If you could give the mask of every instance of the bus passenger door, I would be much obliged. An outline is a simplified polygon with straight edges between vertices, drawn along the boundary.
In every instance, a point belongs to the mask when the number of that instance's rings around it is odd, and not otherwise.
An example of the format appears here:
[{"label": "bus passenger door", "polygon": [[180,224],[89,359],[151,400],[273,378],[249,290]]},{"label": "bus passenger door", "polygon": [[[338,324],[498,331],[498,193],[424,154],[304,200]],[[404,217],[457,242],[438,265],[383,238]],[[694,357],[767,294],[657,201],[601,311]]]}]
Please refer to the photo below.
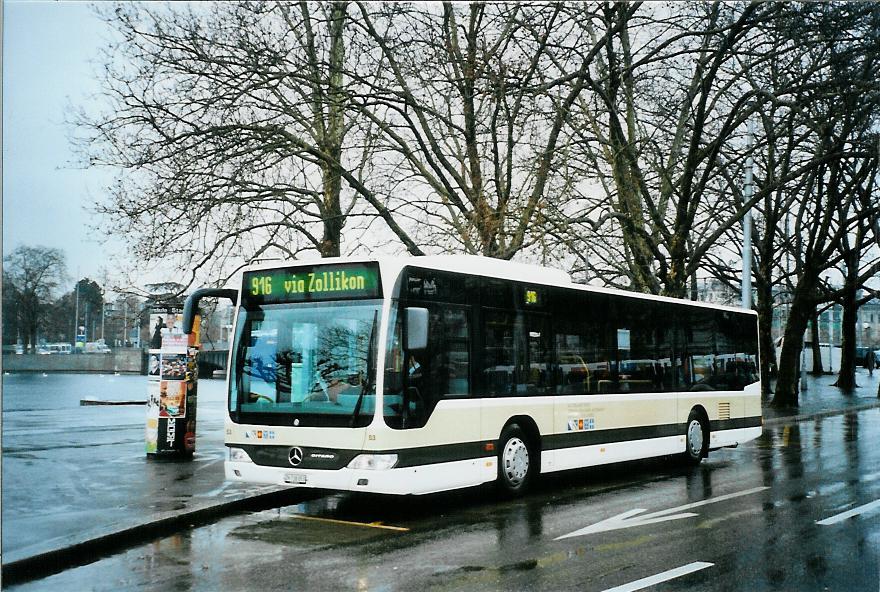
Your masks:
[{"label": "bus passenger door", "polygon": [[[461,452],[472,445],[475,451],[479,445],[481,414],[479,400],[473,397],[473,388],[471,382],[471,307],[448,304],[432,303],[427,307],[429,311],[428,346],[423,350],[405,352],[404,369],[405,398],[407,402],[406,428],[418,446],[433,446],[439,451],[438,462],[474,459],[479,455]],[[474,461],[457,468],[461,473],[461,484],[477,483],[480,464]]]}]

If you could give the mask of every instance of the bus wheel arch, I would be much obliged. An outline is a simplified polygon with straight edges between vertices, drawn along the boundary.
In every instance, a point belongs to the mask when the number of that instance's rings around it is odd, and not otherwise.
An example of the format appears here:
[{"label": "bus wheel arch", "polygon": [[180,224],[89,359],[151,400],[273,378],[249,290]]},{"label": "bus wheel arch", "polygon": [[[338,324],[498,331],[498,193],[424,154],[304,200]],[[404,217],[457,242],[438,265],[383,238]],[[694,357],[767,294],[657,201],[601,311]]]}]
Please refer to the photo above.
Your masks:
[{"label": "bus wheel arch", "polygon": [[521,495],[527,491],[540,472],[540,433],[533,419],[527,416],[517,416],[509,419],[505,424],[498,439],[497,450],[498,454],[498,472],[497,487],[506,495]]},{"label": "bus wheel arch", "polygon": [[710,434],[710,426],[707,411],[700,405],[696,405],[691,409],[686,423],[685,434],[685,450],[683,457],[686,463],[692,465],[698,465],[708,454]]}]

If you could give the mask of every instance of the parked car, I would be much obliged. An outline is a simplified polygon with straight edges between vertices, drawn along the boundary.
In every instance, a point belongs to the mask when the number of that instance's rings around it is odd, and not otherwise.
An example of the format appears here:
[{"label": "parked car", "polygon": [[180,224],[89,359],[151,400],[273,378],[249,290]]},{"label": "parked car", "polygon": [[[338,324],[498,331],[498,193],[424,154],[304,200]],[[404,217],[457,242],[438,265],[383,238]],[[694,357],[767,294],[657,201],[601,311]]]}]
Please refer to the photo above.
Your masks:
[{"label": "parked car", "polygon": [[92,342],[86,342],[84,349],[84,353],[89,354],[107,354],[112,353],[110,349],[102,340]]},{"label": "parked car", "polygon": [[60,342],[62,343],[49,343],[38,346],[37,351],[38,354],[70,354],[72,350],[71,343]]}]

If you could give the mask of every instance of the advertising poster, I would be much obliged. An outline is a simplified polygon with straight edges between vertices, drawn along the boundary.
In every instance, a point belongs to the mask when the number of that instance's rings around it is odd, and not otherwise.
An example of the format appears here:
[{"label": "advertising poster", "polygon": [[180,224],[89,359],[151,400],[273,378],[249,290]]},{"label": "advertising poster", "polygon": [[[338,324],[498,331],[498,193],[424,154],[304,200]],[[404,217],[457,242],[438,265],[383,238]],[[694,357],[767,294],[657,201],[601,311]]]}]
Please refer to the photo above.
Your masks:
[{"label": "advertising poster", "polygon": [[161,354],[159,349],[150,349],[148,355],[148,379],[152,381],[156,381],[160,379],[161,359]]},{"label": "advertising poster", "polygon": [[187,390],[187,383],[183,381],[170,381],[162,380],[159,384],[159,398],[160,402],[159,411],[159,417],[184,417],[186,414]]},{"label": "advertising poster", "polygon": [[149,316],[150,336],[150,349],[161,349],[163,353],[186,353],[187,345],[197,345],[198,325],[199,318],[197,315],[192,334],[188,335],[183,333],[183,312],[154,312]]},{"label": "advertising poster", "polygon": [[183,442],[184,436],[183,430],[179,428],[184,420],[173,418],[159,418],[158,432],[159,434],[159,448],[158,452],[180,452],[184,450]]},{"label": "advertising poster", "polygon": [[[158,426],[160,399],[160,385],[158,381],[150,381],[148,384],[148,397],[146,411],[146,421],[145,444],[147,454],[154,454],[157,452],[158,438]],[[158,379],[158,370],[156,376]]]},{"label": "advertising poster", "polygon": [[196,438],[195,433],[197,405],[196,406],[197,392],[197,368],[196,364],[197,354],[197,350],[191,348],[194,353],[188,356],[189,364],[192,368],[188,370],[186,383],[187,389],[186,399],[188,412],[186,418],[186,427],[184,435],[184,449],[190,453],[194,451]]},{"label": "advertising poster", "polygon": [[160,350],[162,346],[162,330],[166,328],[165,321],[166,317],[166,313],[154,313],[149,316],[150,338],[150,342],[149,346],[151,350]]},{"label": "advertising poster", "polygon": [[162,337],[162,348],[163,354],[178,353],[186,353],[188,342],[188,336],[184,334],[180,334],[164,333]]},{"label": "advertising poster", "polygon": [[195,449],[197,385],[198,372],[197,367],[200,322],[200,318],[196,316],[192,333],[187,335],[182,332],[182,313],[154,313],[150,317],[151,336],[150,341],[151,348],[148,353],[148,393],[146,431],[146,452],[152,456],[172,456],[190,455]]},{"label": "advertising poster", "polygon": [[187,373],[187,354],[178,354],[174,353],[170,354],[165,353],[161,355],[161,380],[185,380]]}]

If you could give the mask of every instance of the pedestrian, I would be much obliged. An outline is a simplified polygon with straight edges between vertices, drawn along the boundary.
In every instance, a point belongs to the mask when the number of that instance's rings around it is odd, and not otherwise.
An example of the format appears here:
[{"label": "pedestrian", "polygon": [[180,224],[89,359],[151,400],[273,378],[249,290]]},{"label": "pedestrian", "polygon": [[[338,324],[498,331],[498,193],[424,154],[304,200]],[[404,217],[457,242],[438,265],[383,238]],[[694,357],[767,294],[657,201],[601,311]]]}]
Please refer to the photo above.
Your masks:
[{"label": "pedestrian", "polygon": [[876,361],[875,354],[873,349],[869,349],[866,355],[866,365],[868,369],[870,377],[872,376]]}]

